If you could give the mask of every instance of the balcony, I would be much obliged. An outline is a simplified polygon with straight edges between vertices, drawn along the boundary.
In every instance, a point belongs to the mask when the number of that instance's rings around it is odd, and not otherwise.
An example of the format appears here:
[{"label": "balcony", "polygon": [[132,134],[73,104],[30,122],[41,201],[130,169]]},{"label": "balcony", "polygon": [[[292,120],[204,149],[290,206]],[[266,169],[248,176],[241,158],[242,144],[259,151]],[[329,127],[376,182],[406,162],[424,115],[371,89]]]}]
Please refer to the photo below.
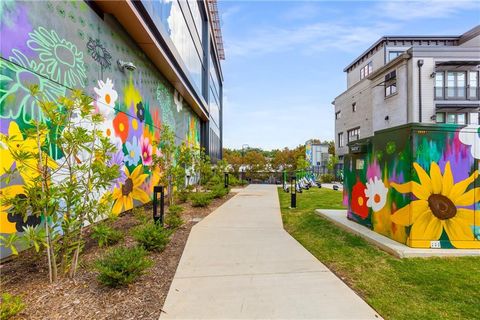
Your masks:
[{"label": "balcony", "polygon": [[435,100],[457,100],[455,101],[462,100],[479,100],[479,95],[480,91],[478,87],[463,86],[461,87],[434,87],[434,94]]}]

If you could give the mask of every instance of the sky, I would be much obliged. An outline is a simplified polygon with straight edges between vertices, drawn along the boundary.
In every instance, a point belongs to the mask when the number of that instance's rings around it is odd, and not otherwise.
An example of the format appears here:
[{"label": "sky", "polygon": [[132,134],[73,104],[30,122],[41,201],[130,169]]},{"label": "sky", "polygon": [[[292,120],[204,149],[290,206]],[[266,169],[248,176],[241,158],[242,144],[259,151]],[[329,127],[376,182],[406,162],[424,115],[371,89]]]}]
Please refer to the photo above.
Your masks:
[{"label": "sky", "polygon": [[334,108],[331,102],[346,89],[346,75],[342,70],[378,39],[385,35],[460,35],[480,23],[480,1],[424,1],[420,2],[388,1],[251,1],[219,0],[219,9],[226,59],[222,64],[224,80],[224,103],[223,107],[224,131],[224,148],[240,148],[244,145],[266,149],[281,149],[285,147],[295,147],[312,138],[334,140]]}]

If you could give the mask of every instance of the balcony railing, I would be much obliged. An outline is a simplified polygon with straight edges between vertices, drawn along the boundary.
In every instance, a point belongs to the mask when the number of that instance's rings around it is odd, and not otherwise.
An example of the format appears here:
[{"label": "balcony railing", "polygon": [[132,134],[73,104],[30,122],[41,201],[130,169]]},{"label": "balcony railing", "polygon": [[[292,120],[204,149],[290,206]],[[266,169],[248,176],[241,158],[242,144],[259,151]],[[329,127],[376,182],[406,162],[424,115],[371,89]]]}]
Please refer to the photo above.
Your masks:
[{"label": "balcony railing", "polygon": [[479,100],[479,96],[480,92],[478,87],[463,86],[461,87],[435,87],[434,92],[435,100]]}]

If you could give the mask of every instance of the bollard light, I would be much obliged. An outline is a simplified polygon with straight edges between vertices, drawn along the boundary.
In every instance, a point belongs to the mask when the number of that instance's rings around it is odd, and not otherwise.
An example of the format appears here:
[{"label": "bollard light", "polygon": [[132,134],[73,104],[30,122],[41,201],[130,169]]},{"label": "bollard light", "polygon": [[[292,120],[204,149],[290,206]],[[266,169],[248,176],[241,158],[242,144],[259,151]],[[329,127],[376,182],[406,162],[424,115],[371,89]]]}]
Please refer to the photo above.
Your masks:
[{"label": "bollard light", "polygon": [[291,178],[291,206],[289,207],[293,208],[296,208],[296,178],[297,177],[293,176]]},{"label": "bollard light", "polygon": [[188,175],[186,176],[187,180],[187,188],[189,186],[190,180],[190,175]]},{"label": "bollard light", "polygon": [[[160,223],[163,227],[164,215],[164,186],[154,186],[153,199],[153,219],[155,223]],[[160,202],[158,198],[158,197],[160,194]]]},{"label": "bollard light", "polygon": [[229,173],[227,172],[225,172],[224,177],[224,184],[225,188],[228,188],[229,184]]}]

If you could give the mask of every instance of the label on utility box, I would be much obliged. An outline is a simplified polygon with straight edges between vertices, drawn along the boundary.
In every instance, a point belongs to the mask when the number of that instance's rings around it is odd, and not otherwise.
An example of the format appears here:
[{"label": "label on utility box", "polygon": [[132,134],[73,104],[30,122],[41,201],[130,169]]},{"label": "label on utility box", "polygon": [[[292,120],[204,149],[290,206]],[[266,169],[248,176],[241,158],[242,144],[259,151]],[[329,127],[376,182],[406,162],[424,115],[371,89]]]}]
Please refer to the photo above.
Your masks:
[{"label": "label on utility box", "polygon": [[431,241],[430,243],[430,247],[433,248],[441,248],[441,242],[439,241]]}]

